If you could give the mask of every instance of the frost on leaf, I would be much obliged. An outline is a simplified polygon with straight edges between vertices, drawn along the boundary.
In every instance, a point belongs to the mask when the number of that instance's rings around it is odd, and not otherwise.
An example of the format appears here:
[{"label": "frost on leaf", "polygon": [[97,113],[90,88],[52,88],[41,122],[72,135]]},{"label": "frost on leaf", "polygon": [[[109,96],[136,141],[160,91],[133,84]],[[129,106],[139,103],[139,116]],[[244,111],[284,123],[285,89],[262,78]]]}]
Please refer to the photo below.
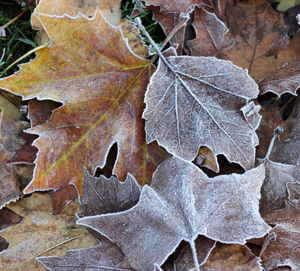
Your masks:
[{"label": "frost on leaf", "polygon": [[132,175],[128,175],[125,181],[121,182],[115,177],[108,178],[101,176],[98,178],[91,176],[89,172],[85,169],[84,175],[85,177],[83,195],[80,201],[82,206],[84,210],[81,215],[87,216],[99,214],[103,214],[124,211],[130,208],[135,205],[138,201],[140,194],[141,187],[137,183]]},{"label": "frost on leaf", "polygon": [[241,108],[250,100],[258,96],[258,87],[245,70],[238,67],[229,62],[211,57],[195,57],[183,56],[175,57],[171,56],[160,62],[156,71],[152,77],[145,96],[146,109],[143,114],[146,124],[145,128],[148,143],[155,140],[169,152],[186,160],[192,161],[196,156],[200,146],[207,146],[216,154],[224,154],[230,161],[239,163],[246,169],[253,168],[255,156],[255,147],[258,143],[256,133],[249,121],[244,118]]},{"label": "frost on leaf", "polygon": [[257,167],[241,175],[236,174],[219,176],[211,179],[206,176],[202,171],[192,164],[177,158],[171,158],[162,163],[154,174],[151,186],[144,186],[139,203],[132,208],[120,213],[86,217],[79,220],[79,224],[88,226],[106,236],[118,245],[125,254],[125,258],[134,269],[141,271],[152,270],[154,263],[161,265],[174,250],[182,240],[186,240],[193,247],[195,238],[200,234],[212,239],[228,243],[244,243],[248,238],[261,237],[268,232],[269,226],[261,219],[258,209],[260,190],[264,176],[264,167]]},{"label": "frost on leaf", "polygon": [[52,100],[62,103],[62,106],[53,111],[51,118],[46,122],[38,126],[30,128],[29,132],[40,136],[34,143],[39,150],[35,163],[36,167],[33,180],[25,190],[26,194],[38,190],[57,189],[68,184],[75,184],[81,194],[83,177],[82,165],[86,166],[90,172],[94,172],[97,167],[103,167],[110,148],[114,143],[118,143],[118,153],[113,172],[120,180],[124,180],[129,172],[143,184],[149,182],[156,167],[165,157],[165,153],[155,145],[147,145],[145,139],[144,122],[141,118],[143,107],[144,92],[149,79],[150,63],[132,54],[128,48],[118,28],[114,28],[105,22],[100,13],[96,12],[93,18],[80,17],[74,18],[37,15],[43,25],[52,39],[51,47],[42,49],[37,52],[37,58],[27,64],[21,65],[21,70],[14,75],[0,80],[1,87],[17,94],[22,95],[24,99]]},{"label": "frost on leaf", "polygon": [[220,51],[224,51],[230,49],[234,45],[234,41],[227,32],[229,32],[225,24],[213,13],[211,13],[203,9],[196,8],[194,12],[194,17],[193,26],[195,30],[196,34],[196,38],[192,40],[187,41],[187,45],[191,51],[191,55],[206,56],[216,56]]},{"label": "frost on leaf", "polygon": [[196,6],[202,6],[206,7],[213,8],[215,3],[212,2],[216,2],[218,1],[204,0],[145,0],[145,3],[147,6],[151,5],[160,7],[161,11],[168,13],[187,13],[191,12],[194,8]]}]

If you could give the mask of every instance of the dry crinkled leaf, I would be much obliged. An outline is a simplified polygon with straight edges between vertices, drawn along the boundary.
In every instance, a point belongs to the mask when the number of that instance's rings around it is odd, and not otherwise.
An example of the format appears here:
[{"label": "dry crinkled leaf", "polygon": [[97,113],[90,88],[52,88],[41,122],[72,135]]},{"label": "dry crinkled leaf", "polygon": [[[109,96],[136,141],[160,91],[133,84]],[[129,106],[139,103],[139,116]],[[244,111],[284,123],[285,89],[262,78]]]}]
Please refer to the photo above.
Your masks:
[{"label": "dry crinkled leaf", "polygon": [[284,64],[276,70],[270,73],[263,78],[258,82],[262,94],[268,92],[272,92],[279,95],[288,92],[295,94],[300,86],[300,61],[294,58]]},{"label": "dry crinkled leaf", "polygon": [[206,56],[216,56],[220,51],[224,51],[228,50],[234,46],[234,42],[229,34],[226,26],[216,15],[205,10],[200,8],[195,8],[194,15],[193,26],[195,30],[196,34],[196,38],[192,40],[187,41],[187,45],[191,51],[191,55]]},{"label": "dry crinkled leaf", "polygon": [[8,206],[11,210],[24,217],[23,222],[13,227],[8,228],[1,232],[1,236],[5,238],[9,243],[9,248],[0,253],[0,268],[3,270],[18,270],[18,268],[22,270],[45,270],[35,262],[34,258],[40,255],[54,254],[59,255],[63,253],[68,249],[96,245],[97,243],[87,232],[83,227],[79,227],[75,224],[76,218],[74,214],[79,211],[79,204],[73,202],[66,208],[62,214],[55,216],[51,215],[51,203],[49,195],[36,193],[28,197],[26,197]]},{"label": "dry crinkled leaf", "polygon": [[286,185],[289,182],[294,182],[300,180],[300,167],[292,165],[278,163],[267,160],[265,163],[266,172],[265,173],[266,177],[263,184],[262,189],[262,198],[260,204],[260,211],[262,215],[265,215],[273,212],[274,210],[283,208],[285,204],[285,200],[288,195]]},{"label": "dry crinkled leaf", "polygon": [[1,127],[0,131],[1,135],[0,140],[0,209],[12,201],[16,201],[20,197],[22,196],[22,186],[19,180],[16,166],[8,165],[7,161],[14,156],[16,150],[20,148],[24,142],[19,136],[22,130],[27,127],[27,123],[19,121],[12,120],[2,117],[1,120]]},{"label": "dry crinkled leaf", "polygon": [[216,247],[212,251],[209,256],[206,263],[201,266],[201,271],[212,271],[210,270],[219,271],[261,271],[263,270],[260,263],[260,259],[257,257],[255,257],[247,246],[235,244],[224,244],[218,243]]},{"label": "dry crinkled leaf", "polygon": [[146,128],[147,142],[149,143],[155,140],[169,152],[186,160],[192,161],[197,155],[200,146],[206,146],[216,154],[224,154],[229,161],[239,163],[246,169],[253,168],[255,156],[255,147],[258,143],[258,139],[253,129],[240,110],[249,100],[258,97],[258,87],[246,71],[229,62],[211,57],[170,56],[160,63],[148,86],[145,98],[146,108],[142,116],[146,121]]},{"label": "dry crinkled leaf", "polygon": [[103,167],[110,148],[114,143],[118,142],[118,154],[113,173],[117,175],[120,179],[124,179],[129,171],[142,184],[149,182],[155,168],[167,155],[155,145],[148,146],[145,141],[144,123],[141,117],[143,106],[144,91],[148,80],[150,62],[137,57],[130,52],[118,29],[112,27],[105,22],[98,11],[92,19],[81,17],[74,19],[66,17],[59,17],[40,15],[40,19],[52,38],[51,48],[45,48],[37,52],[37,58],[30,63],[21,65],[21,71],[10,77],[0,80],[1,87],[20,95],[25,99],[51,99],[64,104],[54,111],[51,118],[44,124],[29,129],[30,133],[38,134],[39,138],[33,143],[39,150],[36,161],[36,166],[33,180],[25,190],[26,194],[38,190],[56,189],[68,184],[75,184],[81,194],[82,190],[83,173],[82,168],[83,164],[93,173],[98,166]]},{"label": "dry crinkled leaf", "polygon": [[84,173],[84,187],[83,196],[81,199],[81,203],[83,207],[84,211],[81,215],[87,216],[117,212],[124,211],[130,208],[135,205],[138,201],[140,194],[141,187],[137,183],[132,175],[129,174],[124,182],[120,182],[116,177],[107,178],[104,176],[100,176],[99,178],[93,177],[85,168]]},{"label": "dry crinkled leaf", "polygon": [[286,68],[295,56],[299,57],[299,38],[295,36],[287,49],[283,50],[290,43],[286,33],[287,29],[283,20],[283,15],[273,10],[268,1],[250,0],[252,1],[237,1],[235,6],[232,2],[226,2],[226,15],[227,25],[233,37],[235,38],[236,44],[231,50],[223,51],[220,57],[224,59],[230,60],[235,64],[243,68],[247,68],[251,76],[258,82],[260,82],[261,92],[272,91],[280,95],[285,92],[295,93],[297,84],[299,87],[299,64],[295,65],[287,70]]},{"label": "dry crinkled leaf", "polygon": [[155,6],[159,6],[161,10],[161,11],[169,13],[187,13],[191,12],[194,8],[196,6],[203,6],[207,7],[212,8],[216,5],[217,5],[217,1],[211,0],[145,0],[145,4],[148,6],[152,5]]},{"label": "dry crinkled leaf", "polygon": [[275,226],[269,234],[264,243],[260,256],[262,260],[263,267],[267,270],[271,270],[278,267],[283,266],[290,266],[292,271],[299,271],[300,263],[300,232],[300,220],[292,222],[286,223],[281,223]]},{"label": "dry crinkled leaf", "polygon": [[219,172],[219,166],[216,155],[208,148],[206,146],[202,146],[199,150],[198,154],[194,163],[201,167],[205,167],[216,172]]},{"label": "dry crinkled leaf", "polygon": [[161,265],[174,250],[182,240],[188,241],[193,248],[195,238],[199,233],[215,240],[228,243],[244,243],[247,239],[264,236],[270,228],[262,219],[258,211],[258,206],[260,195],[260,190],[264,176],[264,167],[262,166],[252,169],[241,175],[236,174],[220,176],[210,179],[199,169],[191,163],[172,157],[159,166],[153,177],[152,186],[144,186],[139,203],[127,211],[114,214],[87,217],[80,219],[77,223],[88,226],[106,236],[120,247],[125,254],[125,258],[134,269],[141,271],[152,270],[154,263]]},{"label": "dry crinkled leaf", "polygon": [[[113,242],[107,241],[102,240],[100,245],[96,247],[86,248],[88,249],[72,250],[67,252],[66,256],[60,257],[40,257],[36,259],[45,266],[48,270],[55,271],[69,271],[73,270],[80,271],[87,271],[91,270],[104,271],[110,270],[123,271],[134,271],[128,264],[122,263],[124,256],[122,252]],[[120,267],[120,262],[122,264]]]},{"label": "dry crinkled leaf", "polygon": [[300,101],[299,97],[298,97],[294,106],[293,111],[289,118],[284,122],[283,127],[283,133],[284,135],[280,137],[281,139],[285,138],[285,140],[275,142],[271,157],[272,160],[278,162],[291,164],[295,165],[300,166],[300,108]]},{"label": "dry crinkled leaf", "polygon": [[[179,270],[182,271],[189,271],[194,270],[194,263],[191,248],[189,244],[185,243],[185,244],[179,246],[174,253],[170,257],[163,266],[162,270],[167,271],[175,271]],[[198,261],[200,265],[206,262],[209,255],[213,249],[216,245],[216,241],[210,239],[204,236],[198,236],[195,242],[195,246],[197,253]]]}]

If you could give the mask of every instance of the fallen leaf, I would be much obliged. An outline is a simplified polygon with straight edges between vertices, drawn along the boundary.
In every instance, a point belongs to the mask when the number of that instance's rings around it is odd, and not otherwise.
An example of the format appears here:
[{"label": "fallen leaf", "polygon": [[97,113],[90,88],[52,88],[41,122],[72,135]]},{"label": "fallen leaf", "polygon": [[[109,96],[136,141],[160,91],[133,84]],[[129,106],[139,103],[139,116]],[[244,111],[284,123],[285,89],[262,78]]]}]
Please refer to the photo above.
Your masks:
[{"label": "fallen leaf", "polygon": [[116,177],[107,178],[101,175],[99,178],[93,177],[85,168],[84,175],[84,188],[83,195],[80,201],[82,206],[84,210],[80,217],[87,216],[117,212],[124,211],[130,208],[135,205],[138,201],[140,194],[141,188],[135,180],[133,176],[129,174],[124,182],[120,182]]},{"label": "fallen leaf", "polygon": [[198,154],[195,161],[195,164],[201,167],[205,167],[216,172],[219,172],[219,166],[217,158],[215,154],[208,148],[204,146],[200,147]]},{"label": "fallen leaf", "polygon": [[260,204],[260,211],[263,216],[267,214],[272,213],[274,210],[283,208],[285,204],[285,199],[287,198],[288,194],[286,187],[286,184],[290,182],[297,182],[300,178],[300,167],[298,166],[287,164],[277,163],[266,159],[265,163],[266,173],[266,177],[263,183],[262,190],[262,198]]},{"label": "fallen leaf", "polygon": [[81,17],[74,19],[66,17],[62,18],[43,15],[38,16],[52,38],[51,48],[45,48],[37,51],[37,58],[27,64],[21,65],[21,71],[13,76],[0,80],[1,87],[20,95],[25,99],[35,98],[53,100],[64,104],[54,111],[51,117],[46,123],[29,129],[28,132],[40,135],[34,144],[39,150],[35,163],[36,167],[33,180],[24,191],[28,193],[39,190],[57,189],[68,184],[75,184],[81,195],[83,178],[82,165],[86,166],[90,172],[94,172],[97,167],[103,167],[110,148],[116,141],[118,145],[118,154],[113,173],[123,181],[129,171],[142,184],[148,183],[156,167],[167,155],[155,145],[146,146],[144,130],[144,121],[140,118],[143,108],[144,91],[149,77],[150,62],[132,55],[118,29],[111,26],[105,22],[98,11],[92,19]]},{"label": "fallen leaf", "polygon": [[[66,256],[62,257],[40,257],[36,259],[48,270],[55,271],[85,270],[93,270],[104,271],[108,270],[125,271],[135,271],[128,265],[122,263],[124,256],[121,250],[113,243],[109,241],[102,241],[99,246],[85,249],[77,250],[72,250],[67,252]],[[120,267],[120,262],[122,264]]]},{"label": "fallen leaf", "polygon": [[195,39],[189,40],[186,42],[191,52],[191,55],[202,56],[217,56],[220,52],[225,51],[231,49],[234,45],[234,41],[228,32],[226,25],[217,17],[215,13],[211,13],[203,9],[199,8],[195,8],[194,15],[193,24],[196,34]]},{"label": "fallen leaf", "polygon": [[230,162],[236,162],[246,169],[253,168],[255,156],[255,146],[259,143],[255,131],[249,124],[240,110],[250,99],[254,99],[258,94],[258,87],[246,71],[229,62],[211,57],[170,56],[160,61],[157,69],[152,77],[145,96],[146,108],[142,116],[146,121],[145,127],[148,143],[155,140],[169,152],[186,160],[194,160],[201,146],[206,146],[216,154],[224,154]]},{"label": "fallen leaf", "polygon": [[[85,178],[83,194],[81,201],[83,208],[83,212],[77,215],[80,217],[91,215],[101,214],[124,211],[135,205],[138,200],[140,193],[140,188],[132,176],[128,175],[125,182],[121,182],[114,177],[108,178],[102,176],[98,178],[91,176],[89,172],[85,169],[84,174]],[[84,249],[68,251],[66,255],[61,257],[39,257],[37,260],[50,270],[58,270],[60,271],[69,270],[70,265],[74,268],[99,268],[99,270],[107,270],[114,267],[117,270],[132,270],[128,263],[124,262],[124,255],[118,246],[104,237],[97,233],[91,233],[100,241],[100,246]]]},{"label": "fallen leaf", "polygon": [[290,266],[292,271],[299,271],[300,263],[300,232],[299,234],[300,226],[300,221],[295,221],[288,223],[281,223],[275,226],[269,234],[264,243],[260,256],[262,260],[263,267],[267,270],[272,270],[275,268],[282,266]]},{"label": "fallen leaf", "polygon": [[[230,0],[226,4],[225,12],[226,16],[227,26],[236,43],[234,47],[230,50],[224,51],[219,54],[219,57],[228,60],[241,67],[249,69],[249,73],[258,83],[262,93],[271,91],[279,95],[285,92],[289,92],[294,94],[299,86],[299,35],[295,36],[290,43],[287,33],[288,30],[284,22],[282,14],[275,12],[267,1],[250,0],[252,1],[237,1],[235,6]],[[296,56],[297,62],[293,62]]]},{"label": "fallen leaf", "polygon": [[10,245],[9,244],[4,238],[0,236],[0,252],[6,249],[8,249],[6,248]]},{"label": "fallen leaf", "polygon": [[191,12],[194,8],[196,6],[203,6],[207,7],[212,8],[215,6],[216,1],[206,0],[156,0],[146,0],[144,1],[147,6],[153,5],[154,6],[159,6],[161,10],[161,11],[169,13],[187,13]]},{"label": "fallen leaf", "polygon": [[[192,253],[190,245],[187,242],[182,245],[180,244],[176,250],[169,258],[163,266],[162,270],[167,271],[175,271],[173,270],[187,271],[194,270],[194,262]],[[195,245],[197,252],[198,261],[200,265],[206,262],[209,255],[213,249],[216,245],[216,241],[210,239],[204,236],[198,236],[195,241]]]},{"label": "fallen leaf", "polygon": [[14,156],[16,150],[20,148],[24,142],[22,140],[19,136],[20,132],[28,126],[26,122],[16,121],[8,119],[2,117],[1,122],[1,127],[0,150],[0,209],[12,201],[16,201],[18,198],[22,196],[22,185],[19,181],[19,177],[15,166],[7,164],[7,161]]},{"label": "fallen leaf", "polygon": [[225,244],[217,243],[216,247],[212,251],[209,256],[205,264],[201,266],[201,271],[212,271],[210,270],[219,271],[247,271],[245,270],[252,271],[261,271],[263,270],[260,263],[260,259],[254,256],[248,247],[244,245],[232,244]]},{"label": "fallen leaf", "polygon": [[83,227],[79,227],[75,224],[76,218],[74,214],[80,210],[78,203],[72,203],[66,208],[62,214],[55,216],[51,215],[51,203],[49,195],[45,194],[38,194],[36,193],[28,197],[23,198],[16,203],[10,204],[8,207],[13,211],[24,218],[23,222],[13,227],[8,228],[1,232],[1,236],[9,242],[9,248],[0,253],[0,266],[2,270],[45,270],[35,262],[34,258],[41,255],[54,254],[58,255],[62,254],[68,249],[89,246],[97,244],[94,240]]},{"label": "fallen leaf", "polygon": [[258,211],[258,204],[260,196],[260,189],[264,176],[264,166],[252,169],[241,175],[236,174],[220,176],[210,179],[199,169],[192,164],[177,158],[171,158],[162,163],[154,174],[151,186],[144,185],[139,203],[127,211],[114,214],[101,215],[81,218],[78,223],[89,227],[106,236],[120,247],[125,254],[125,258],[134,269],[141,271],[152,270],[154,264],[161,265],[174,250],[182,240],[186,240],[195,248],[194,239],[200,234],[212,239],[228,243],[245,243],[246,239],[264,236],[270,228],[262,219]]},{"label": "fallen leaf", "polygon": [[14,226],[22,222],[23,218],[12,211],[6,208],[2,208],[0,211],[0,231],[1,231],[9,227]]},{"label": "fallen leaf", "polygon": [[293,111],[289,118],[286,120],[282,126],[283,128],[283,135],[279,136],[282,141],[275,142],[273,150],[271,156],[270,156],[272,160],[278,162],[291,164],[295,165],[300,166],[300,118],[299,114],[300,110],[300,100],[298,97],[294,106]]}]

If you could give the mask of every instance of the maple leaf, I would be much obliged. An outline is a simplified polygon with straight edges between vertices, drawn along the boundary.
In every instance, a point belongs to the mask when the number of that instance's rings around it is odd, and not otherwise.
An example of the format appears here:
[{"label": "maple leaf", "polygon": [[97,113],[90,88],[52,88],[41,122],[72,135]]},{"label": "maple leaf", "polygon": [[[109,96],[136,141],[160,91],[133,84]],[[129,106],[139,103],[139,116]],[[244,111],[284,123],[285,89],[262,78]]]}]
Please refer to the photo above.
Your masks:
[{"label": "maple leaf", "polygon": [[191,55],[212,56],[216,56],[220,51],[224,51],[228,50],[234,46],[234,42],[228,33],[228,30],[225,24],[217,17],[215,13],[211,13],[203,9],[199,8],[195,8],[194,15],[193,26],[195,30],[196,34],[195,39],[186,41],[187,45],[191,51]]},{"label": "maple leaf", "polygon": [[49,195],[36,193],[28,197],[23,198],[17,202],[7,206],[13,211],[24,218],[23,222],[15,226],[6,229],[0,233],[10,244],[8,249],[0,252],[0,268],[3,270],[45,270],[35,262],[34,258],[42,254],[50,253],[55,255],[63,252],[68,249],[96,245],[97,243],[88,233],[83,227],[79,227],[75,224],[76,218],[74,214],[80,210],[79,204],[74,202],[68,205],[62,214],[55,216],[51,215],[51,201]]},{"label": "maple leaf", "polygon": [[78,223],[89,227],[106,236],[120,247],[125,255],[125,259],[135,269],[140,271],[147,270],[152,270],[154,263],[161,265],[183,239],[191,244],[194,256],[195,250],[194,240],[198,234],[227,243],[244,243],[246,239],[263,236],[270,228],[262,219],[258,211],[258,204],[262,182],[264,178],[264,168],[260,167],[252,169],[241,175],[236,174],[219,176],[210,179],[199,169],[191,163],[177,158],[170,158],[160,165],[154,174],[151,186],[144,185],[139,203],[127,211],[111,214],[87,217],[80,219]]},{"label": "maple leaf", "polygon": [[37,58],[27,64],[22,64],[21,71],[10,77],[0,80],[1,87],[22,96],[26,100],[34,98],[53,100],[64,104],[54,111],[51,117],[46,123],[29,129],[28,132],[40,135],[34,144],[39,150],[35,163],[36,165],[33,180],[25,190],[26,194],[38,190],[56,189],[68,184],[75,184],[81,194],[83,175],[82,168],[84,164],[92,173],[98,166],[103,167],[110,147],[116,142],[118,143],[118,154],[113,173],[124,180],[128,172],[135,176],[141,184],[149,182],[156,165],[167,156],[154,145],[146,146],[144,130],[144,121],[140,118],[143,108],[144,91],[148,80],[150,63],[132,54],[123,39],[118,28],[114,28],[105,22],[100,13],[96,12],[94,17],[89,19],[82,16],[74,18],[39,15],[38,17],[52,39],[51,48],[45,48],[37,52]]},{"label": "maple leaf", "polygon": [[255,156],[255,146],[259,143],[253,128],[245,118],[240,110],[249,100],[255,98],[258,94],[258,87],[245,70],[238,67],[229,62],[211,57],[170,56],[166,58],[161,54],[161,60],[156,71],[152,77],[145,96],[146,108],[142,116],[146,121],[145,127],[148,143],[155,140],[169,152],[186,160],[192,161],[197,155],[200,146],[206,146],[216,154],[224,154],[230,161],[239,163],[246,169],[253,167]]}]

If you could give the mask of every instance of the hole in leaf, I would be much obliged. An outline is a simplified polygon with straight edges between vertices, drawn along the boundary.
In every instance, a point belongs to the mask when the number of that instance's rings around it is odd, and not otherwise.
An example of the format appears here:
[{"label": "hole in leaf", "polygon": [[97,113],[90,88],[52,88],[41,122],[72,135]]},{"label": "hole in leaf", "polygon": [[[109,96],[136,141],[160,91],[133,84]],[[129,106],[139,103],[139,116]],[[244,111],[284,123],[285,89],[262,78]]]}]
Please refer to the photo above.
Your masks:
[{"label": "hole in leaf", "polygon": [[245,172],[245,171],[239,164],[235,163],[230,163],[224,155],[218,155],[217,158],[219,164],[220,170],[218,173],[215,172],[206,168],[201,168],[207,176],[211,178],[217,176],[222,175],[226,175],[230,174],[235,173],[241,174]]},{"label": "hole in leaf", "polygon": [[97,167],[94,177],[100,177],[100,175],[103,175],[108,178],[112,176],[112,171],[114,167],[116,160],[118,152],[118,144],[116,143],[114,143],[111,147],[107,156],[106,163],[104,167],[102,168]]}]

